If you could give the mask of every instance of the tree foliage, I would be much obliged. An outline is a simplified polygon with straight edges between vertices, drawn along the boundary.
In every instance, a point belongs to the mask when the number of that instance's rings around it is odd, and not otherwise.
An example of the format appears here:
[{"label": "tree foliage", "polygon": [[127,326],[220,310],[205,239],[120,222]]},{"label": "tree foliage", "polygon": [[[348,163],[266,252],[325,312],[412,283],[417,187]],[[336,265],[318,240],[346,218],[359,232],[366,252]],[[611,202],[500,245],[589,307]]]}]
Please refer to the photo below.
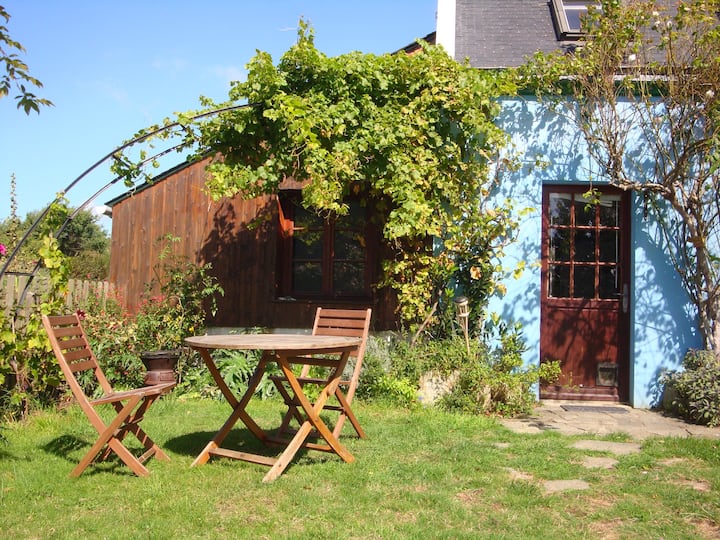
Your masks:
[{"label": "tree foliage", "polygon": [[564,97],[555,103],[576,122],[584,135],[591,155],[601,167],[599,180],[642,193],[647,209],[661,225],[667,244],[667,250],[697,310],[701,331],[706,347],[720,353],[720,203],[720,31],[717,14],[720,10],[719,1],[684,0],[667,9],[669,2],[603,0],[600,9],[591,9],[584,23],[586,39],[573,53],[537,54],[524,72],[526,84],[535,86],[541,99],[572,94],[575,98],[570,106]]},{"label": "tree foliage", "polygon": [[[24,53],[25,49],[21,44],[10,37],[8,28],[4,25],[0,25],[0,65],[5,65],[5,73],[0,76],[0,98],[8,96],[12,90],[16,93],[17,108],[23,109],[27,115],[33,110],[39,114],[39,106],[51,106],[52,102],[44,98],[39,97],[28,88],[26,84],[39,88],[43,86],[41,82],[30,74],[28,66],[20,58],[19,53]],[[10,16],[4,7],[0,4],[0,18],[4,19],[6,24],[10,20]]]},{"label": "tree foliage", "polygon": [[[199,123],[188,120],[198,112],[178,116],[187,142],[197,145],[199,155],[222,155],[210,167],[209,191],[217,198],[239,194],[247,198],[274,192],[287,176],[304,183],[302,204],[324,215],[342,215],[347,211],[346,198],[354,194],[371,207],[388,245],[383,285],[389,285],[399,293],[402,319],[413,323],[426,319],[452,275],[460,269],[457,255],[463,253],[463,271],[487,279],[483,294],[491,292],[497,269],[492,256],[513,233],[510,202],[492,199],[496,180],[492,167],[508,137],[493,121],[500,110],[496,98],[516,92],[510,75],[483,72],[456,62],[441,49],[423,44],[421,54],[372,55],[356,52],[329,58],[315,48],[313,31],[301,22],[297,43],[275,65],[270,55],[261,51],[250,61],[247,81],[232,83],[227,103],[202,102],[208,110],[228,108],[245,101],[250,107],[228,110]],[[124,169],[126,175],[138,175],[136,166]],[[115,172],[120,172],[126,161],[118,159]],[[433,249],[431,236],[439,240]]]},{"label": "tree foliage", "polygon": [[[98,223],[98,218],[87,210],[77,210],[62,204],[55,204],[47,216],[26,240],[13,260],[8,270],[18,272],[31,272],[40,258],[38,254],[48,234],[55,234],[69,216],[73,216],[57,237],[58,249],[68,258],[67,262],[70,278],[93,279],[106,279],[109,266],[109,239],[106,233]],[[21,220],[14,212],[7,218],[0,222],[0,242],[10,250],[14,248],[20,239],[31,227],[40,215],[40,211],[31,211]]]}]

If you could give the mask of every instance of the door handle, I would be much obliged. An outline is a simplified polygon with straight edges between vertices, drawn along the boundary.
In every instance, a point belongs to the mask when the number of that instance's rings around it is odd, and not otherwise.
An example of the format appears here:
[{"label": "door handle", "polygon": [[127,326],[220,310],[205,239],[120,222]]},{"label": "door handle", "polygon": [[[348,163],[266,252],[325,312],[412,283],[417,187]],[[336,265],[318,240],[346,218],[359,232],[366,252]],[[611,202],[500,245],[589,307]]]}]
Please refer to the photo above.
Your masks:
[{"label": "door handle", "polygon": [[622,292],[615,294],[615,297],[621,299],[621,304],[623,314],[628,314],[629,300],[629,284],[623,284],[622,288]]}]

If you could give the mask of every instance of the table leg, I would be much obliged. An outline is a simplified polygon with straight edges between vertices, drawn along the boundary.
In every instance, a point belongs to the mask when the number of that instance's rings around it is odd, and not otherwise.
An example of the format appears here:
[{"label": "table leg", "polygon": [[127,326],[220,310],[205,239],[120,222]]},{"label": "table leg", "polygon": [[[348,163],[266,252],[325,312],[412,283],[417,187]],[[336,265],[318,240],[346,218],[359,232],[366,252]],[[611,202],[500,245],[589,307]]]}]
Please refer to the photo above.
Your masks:
[{"label": "table leg", "polygon": [[238,402],[235,396],[225,382],[219,370],[215,364],[210,352],[208,349],[200,348],[195,349],[200,355],[211,374],[220,391],[233,409],[237,407]]},{"label": "table leg", "polygon": [[329,378],[328,383],[322,390],[314,404],[305,396],[302,386],[295,376],[290,365],[285,357],[277,355],[276,360],[283,372],[295,396],[307,417],[263,480],[265,482],[269,482],[277,478],[285,469],[300,448],[304,445],[305,441],[314,428],[325,441],[326,441],[332,450],[342,458],[345,462],[350,463],[354,461],[354,457],[334,435],[320,417],[321,412],[325,403],[334,392],[338,385],[349,353],[343,353],[338,366]]},{"label": "table leg", "polygon": [[206,463],[214,451],[219,449],[223,441],[240,419],[256,437],[263,442],[267,441],[267,436],[263,429],[247,413],[246,408],[261,380],[267,364],[272,358],[264,354],[261,358],[252,376],[248,382],[248,387],[244,395],[239,401],[229,389],[222,378],[209,353],[204,349],[200,349],[201,354],[212,374],[221,391],[233,408],[233,411],[221,428],[193,462],[190,466],[194,466]]}]

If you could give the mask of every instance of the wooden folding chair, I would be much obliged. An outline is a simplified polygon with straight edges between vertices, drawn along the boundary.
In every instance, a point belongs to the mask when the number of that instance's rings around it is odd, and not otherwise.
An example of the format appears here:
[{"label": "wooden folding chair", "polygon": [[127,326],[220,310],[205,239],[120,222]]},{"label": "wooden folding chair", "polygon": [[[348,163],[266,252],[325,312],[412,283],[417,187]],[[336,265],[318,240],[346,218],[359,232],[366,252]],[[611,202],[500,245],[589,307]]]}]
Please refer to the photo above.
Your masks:
[{"label": "wooden folding chair", "polygon": [[[175,386],[174,382],[163,383],[131,390],[114,392],[89,345],[78,316],[74,314],[65,316],[42,316],[42,322],[47,332],[55,355],[71,389],[75,398],[99,435],[98,439],[70,474],[73,478],[79,476],[94,459],[99,455],[98,461],[103,461],[113,452],[138,476],[148,476],[149,472],[143,463],[153,455],[162,460],[170,459],[138,425],[153,402],[162,395],[166,394]],[[102,398],[89,400],[75,375],[90,370],[103,392]],[[143,446],[145,451],[141,456],[137,457],[123,445],[123,440],[128,433],[133,434]],[[96,407],[111,403],[117,415],[107,424],[97,412]]]},{"label": "wooden folding chair", "polygon": [[[368,336],[372,312],[370,308],[362,310],[330,309],[318,307],[313,326],[312,335],[355,337],[361,337],[362,341],[359,347],[350,353],[350,360],[348,364],[354,366],[350,378],[341,380],[334,394],[337,403],[326,403],[322,409],[339,412],[339,416],[333,430],[333,436],[339,437],[346,419],[349,419],[359,438],[366,438],[365,434],[350,406],[356,391],[359,379]],[[282,434],[287,433],[293,417],[302,425],[303,419],[297,406],[285,385],[287,379],[282,376],[273,376],[272,379],[289,408],[278,431]],[[327,367],[327,363],[320,360],[314,364],[312,360],[307,358],[297,358],[289,362],[303,364],[298,381],[301,385],[312,384],[324,386],[328,380],[318,377],[310,377],[310,370],[312,365]]]}]

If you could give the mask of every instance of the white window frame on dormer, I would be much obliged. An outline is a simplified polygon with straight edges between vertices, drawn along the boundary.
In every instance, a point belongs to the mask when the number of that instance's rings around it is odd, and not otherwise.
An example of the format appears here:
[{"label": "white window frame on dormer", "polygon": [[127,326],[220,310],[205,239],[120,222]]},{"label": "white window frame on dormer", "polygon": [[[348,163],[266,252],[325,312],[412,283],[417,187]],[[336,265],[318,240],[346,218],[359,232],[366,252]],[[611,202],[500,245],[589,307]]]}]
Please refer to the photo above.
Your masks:
[{"label": "white window frame on dormer", "polygon": [[591,0],[552,0],[555,18],[558,28],[558,33],[561,38],[568,39],[580,39],[584,34],[581,27],[580,20],[583,15],[587,14],[589,5],[600,7],[599,2]]}]

